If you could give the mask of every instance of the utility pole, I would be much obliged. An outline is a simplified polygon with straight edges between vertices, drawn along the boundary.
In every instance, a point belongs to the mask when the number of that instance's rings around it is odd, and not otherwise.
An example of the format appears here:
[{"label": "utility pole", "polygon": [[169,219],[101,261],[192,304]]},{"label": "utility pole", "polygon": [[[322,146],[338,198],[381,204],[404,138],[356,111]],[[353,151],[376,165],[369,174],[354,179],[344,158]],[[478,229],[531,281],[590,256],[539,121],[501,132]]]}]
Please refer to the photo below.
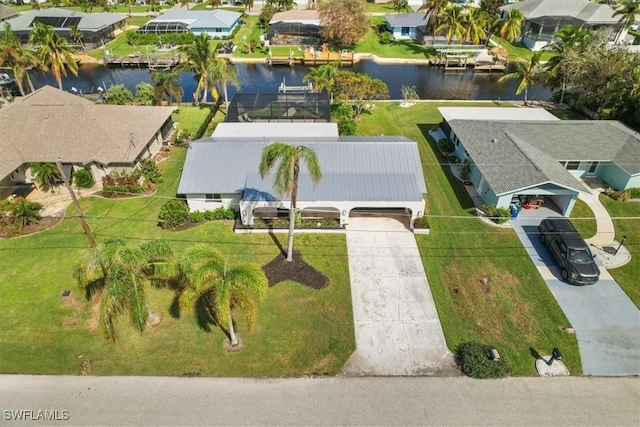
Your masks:
[{"label": "utility pole", "polygon": [[57,158],[56,165],[65,185],[71,197],[79,217],[82,223],[82,226],[92,248],[96,249],[98,245],[95,237],[93,233],[88,224],[73,190],[70,185],[68,179],[65,174],[59,157]]}]

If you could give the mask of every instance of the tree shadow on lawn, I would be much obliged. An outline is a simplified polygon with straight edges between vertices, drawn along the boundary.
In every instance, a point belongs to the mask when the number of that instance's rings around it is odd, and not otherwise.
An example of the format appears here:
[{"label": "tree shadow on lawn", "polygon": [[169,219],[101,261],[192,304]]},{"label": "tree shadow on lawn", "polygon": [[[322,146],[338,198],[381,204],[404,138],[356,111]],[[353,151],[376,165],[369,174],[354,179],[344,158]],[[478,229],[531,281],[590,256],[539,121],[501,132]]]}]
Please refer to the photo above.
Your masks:
[{"label": "tree shadow on lawn", "polygon": [[[272,261],[262,267],[262,269],[267,277],[270,288],[281,282],[290,280],[304,285],[317,290],[323,289],[329,285],[330,279],[324,274],[305,262],[298,251],[293,250],[293,261],[289,262],[286,259],[286,255],[278,241],[277,244],[281,251]],[[275,236],[271,236],[276,241]]]},{"label": "tree shadow on lawn", "polygon": [[417,124],[418,127],[423,135],[429,146],[433,151],[443,172],[446,177],[458,200],[458,201],[463,209],[470,209],[475,207],[472,200],[465,188],[463,183],[456,178],[451,171],[449,160],[442,155],[436,144],[428,133],[432,129],[433,125],[425,124]]}]

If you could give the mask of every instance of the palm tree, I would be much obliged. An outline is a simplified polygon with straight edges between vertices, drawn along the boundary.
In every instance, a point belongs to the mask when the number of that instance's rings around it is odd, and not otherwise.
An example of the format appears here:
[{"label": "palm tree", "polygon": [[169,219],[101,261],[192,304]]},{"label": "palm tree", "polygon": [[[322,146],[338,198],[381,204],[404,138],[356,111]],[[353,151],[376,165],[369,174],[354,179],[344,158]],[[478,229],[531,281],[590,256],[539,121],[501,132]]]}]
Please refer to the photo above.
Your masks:
[{"label": "palm tree", "polygon": [[189,10],[189,0],[180,0],[180,6],[181,8],[185,6],[186,6],[187,10]]},{"label": "palm tree", "polygon": [[44,188],[51,188],[57,181],[61,179],[59,171],[57,167],[54,163],[41,162],[31,163],[30,167],[31,171],[34,175],[35,181],[39,187]]},{"label": "palm tree", "polygon": [[33,83],[30,77],[29,70],[33,68],[39,68],[44,69],[35,54],[32,50],[23,48],[19,42],[15,34],[11,29],[10,22],[5,22],[4,31],[0,40],[0,67],[6,67],[11,68],[21,95],[25,95],[24,84],[24,79],[26,79],[32,93],[35,89]]},{"label": "palm tree", "polygon": [[560,104],[564,103],[564,96],[566,89],[568,79],[567,70],[567,66],[570,61],[575,62],[576,56],[584,52],[588,45],[592,37],[591,32],[581,26],[578,30],[574,26],[568,25],[558,30],[555,34],[553,42],[547,45],[544,49],[555,53],[547,62],[544,67],[546,72],[546,83],[553,88],[561,87]]},{"label": "palm tree", "polygon": [[440,26],[440,17],[442,13],[449,4],[449,0],[425,0],[422,5],[417,11],[421,11],[425,10],[432,15],[431,16],[429,24],[432,30],[432,35],[434,41],[437,31],[436,29]]},{"label": "palm tree", "polygon": [[518,95],[524,90],[524,105],[527,105],[528,88],[532,86],[539,76],[542,70],[540,62],[542,51],[538,51],[533,53],[532,57],[528,60],[520,60],[515,62],[515,71],[504,75],[497,81],[501,82],[514,79],[519,79],[520,82],[516,89],[515,94]]},{"label": "palm tree", "polygon": [[175,98],[179,105],[181,104],[183,93],[181,85],[180,77],[177,71],[167,73],[163,72],[155,72],[152,74],[153,86],[153,97],[156,105],[162,105],[163,101],[166,99],[168,105],[172,105],[172,99]]},{"label": "palm tree", "polygon": [[302,82],[311,82],[317,92],[321,92],[326,90],[332,99],[332,94],[335,83],[335,76],[340,67],[340,62],[337,61],[317,67],[312,67],[309,73],[302,77]]},{"label": "palm tree", "polygon": [[84,45],[82,41],[83,37],[83,33],[82,31],[78,29],[77,25],[76,25],[69,27],[69,35],[73,41],[78,42],[79,42],[83,49],[84,49]]},{"label": "palm tree", "polygon": [[228,106],[228,92],[227,87],[229,83],[237,89],[240,89],[240,82],[237,76],[235,67],[229,64],[226,59],[216,57],[212,65],[209,70],[209,77],[213,82],[217,82],[219,86],[221,86],[223,90],[225,105]]},{"label": "palm tree", "polygon": [[513,42],[520,36],[522,24],[524,20],[524,17],[520,11],[516,9],[512,9],[505,15],[502,26],[499,33],[501,38],[505,39],[510,42]]},{"label": "palm tree", "polygon": [[116,341],[118,337],[116,326],[117,319],[123,315],[128,314],[133,325],[141,333],[148,323],[152,324],[156,321],[155,314],[150,310],[145,288],[158,273],[165,270],[172,253],[171,249],[167,243],[159,240],[150,241],[137,247],[129,247],[121,239],[109,239],[95,250],[90,256],[76,265],[73,276],[82,291],[88,296],[92,296],[94,292],[101,291],[100,304],[100,323],[102,331],[109,340]]},{"label": "palm tree", "polygon": [[234,323],[232,314],[235,309],[243,312],[249,331],[257,320],[258,304],[264,297],[269,286],[267,278],[259,266],[251,264],[244,264],[230,268],[223,256],[215,249],[205,244],[200,244],[187,249],[179,265],[179,273],[185,284],[179,296],[179,301],[181,309],[190,309],[202,304],[213,313],[217,323],[222,329],[228,332],[231,345],[236,346],[239,342],[235,332]]},{"label": "palm tree", "polygon": [[242,4],[246,11],[250,13],[251,9],[254,5],[254,0],[242,0]]},{"label": "palm tree", "polygon": [[619,6],[612,16],[620,16],[618,23],[620,27],[616,41],[618,41],[621,36],[626,28],[627,28],[636,22],[636,16],[640,15],[640,0],[620,0]]},{"label": "palm tree", "polygon": [[220,7],[222,4],[222,0],[209,0],[209,5],[216,9]]},{"label": "palm tree", "polygon": [[62,75],[67,76],[67,68],[75,75],[78,76],[78,65],[75,60],[74,56],[76,50],[69,46],[66,39],[59,36],[55,31],[53,27],[38,22],[37,21],[31,34],[29,41],[33,46],[37,47],[36,55],[39,59],[53,74],[58,84],[59,89],[62,90]]},{"label": "palm tree", "polygon": [[128,14],[130,17],[132,13],[131,6],[134,1],[135,0],[124,0],[124,4],[128,7]]},{"label": "palm tree", "polygon": [[465,28],[463,37],[463,41],[469,40],[472,44],[477,45],[487,37],[485,30],[486,13],[480,9],[473,7],[475,8],[467,8],[463,25]]},{"label": "palm tree", "polygon": [[[194,95],[194,103],[206,102],[209,87],[211,86],[210,71],[216,59],[216,53],[209,42],[209,37],[207,33],[203,32],[194,41],[192,45],[186,47],[185,51],[187,55],[187,61],[180,66],[180,70],[193,72],[198,81]],[[203,92],[202,98],[198,101],[201,92]]]},{"label": "palm tree", "polygon": [[461,44],[464,40],[464,35],[466,30],[464,24],[464,20],[461,7],[455,5],[451,5],[445,8],[440,17],[441,24],[435,29],[437,33],[444,31],[446,32],[445,36],[448,44],[450,44],[454,36]]},{"label": "palm tree", "polygon": [[408,0],[392,0],[394,10],[399,13],[410,11],[412,10],[410,6],[409,5]]},{"label": "palm tree", "polygon": [[263,179],[274,167],[278,163],[275,180],[273,186],[274,190],[280,195],[288,195],[291,199],[289,214],[289,230],[287,256],[287,261],[293,261],[293,238],[297,200],[298,181],[300,169],[300,159],[305,162],[310,177],[315,184],[320,181],[322,175],[317,156],[314,150],[305,146],[296,146],[290,145],[280,142],[276,142],[265,147],[263,150],[259,167],[259,173]]}]

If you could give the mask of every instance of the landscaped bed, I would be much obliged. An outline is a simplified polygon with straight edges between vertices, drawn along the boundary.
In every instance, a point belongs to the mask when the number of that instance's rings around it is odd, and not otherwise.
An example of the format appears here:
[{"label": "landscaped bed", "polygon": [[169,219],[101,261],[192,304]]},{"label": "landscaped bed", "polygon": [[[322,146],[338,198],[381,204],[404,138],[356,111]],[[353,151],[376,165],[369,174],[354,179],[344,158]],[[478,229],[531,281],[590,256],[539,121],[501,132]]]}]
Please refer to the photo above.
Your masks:
[{"label": "landscaped bed", "polygon": [[[73,266],[91,250],[72,206],[66,217],[57,227],[34,235],[0,242],[0,341],[1,373],[76,374],[82,370],[95,375],[175,375],[280,377],[287,376],[337,374],[355,348],[345,238],[340,234],[302,234],[296,236],[295,246],[305,262],[328,278],[330,284],[320,290],[286,279],[270,288],[260,308],[256,327],[249,333],[240,315],[236,319],[236,331],[245,343],[244,351],[229,354],[222,345],[226,337],[219,328],[201,329],[192,313],[183,313],[178,317],[174,305],[176,294],[173,290],[151,288],[149,294],[151,309],[162,314],[162,324],[139,335],[125,320],[119,321],[120,340],[114,345],[104,339],[98,328],[98,314],[96,305],[86,301],[72,277]],[[252,262],[264,267],[282,253],[277,245],[286,247],[286,235],[234,235],[228,221],[216,221],[178,232],[163,231],[156,223],[160,206],[175,194],[186,150],[174,149],[171,158],[161,164],[164,181],[153,196],[127,199],[84,198],[80,203],[99,242],[116,236],[135,246],[155,238],[167,239],[177,255],[196,243],[205,242],[214,246],[232,262]],[[68,296],[61,296],[64,290],[71,290]]]}]

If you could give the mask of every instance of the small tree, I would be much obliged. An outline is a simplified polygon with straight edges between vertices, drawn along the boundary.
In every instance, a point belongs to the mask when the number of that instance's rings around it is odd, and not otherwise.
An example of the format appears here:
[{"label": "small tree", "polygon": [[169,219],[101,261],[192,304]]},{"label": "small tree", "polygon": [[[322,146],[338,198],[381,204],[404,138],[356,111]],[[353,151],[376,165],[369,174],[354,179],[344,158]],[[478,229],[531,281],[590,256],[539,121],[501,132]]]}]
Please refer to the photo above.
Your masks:
[{"label": "small tree", "polygon": [[190,213],[188,205],[183,200],[172,199],[164,203],[160,209],[158,222],[161,228],[166,229],[175,229],[187,223],[190,218]]},{"label": "small tree", "polygon": [[35,175],[35,180],[38,186],[42,188],[47,189],[51,188],[57,181],[61,179],[59,171],[57,167],[54,163],[41,162],[37,162],[30,165],[32,173]]},{"label": "small tree", "polygon": [[403,85],[401,89],[401,91],[404,101],[404,105],[411,105],[415,103],[415,100],[419,99],[419,96],[416,90],[416,86],[411,86]]},{"label": "small tree", "polygon": [[338,71],[335,75],[335,82],[334,93],[337,100],[353,105],[354,109],[353,118],[357,118],[364,108],[365,101],[380,99],[389,99],[389,93],[387,85],[379,79],[374,79],[366,74],[347,71]]},{"label": "small tree", "polygon": [[150,83],[142,82],[137,85],[136,84],[135,101],[138,102],[143,103],[146,105],[152,105],[154,101],[154,96],[153,87]]},{"label": "small tree", "polygon": [[14,226],[17,230],[21,230],[23,227],[33,223],[37,223],[41,219],[39,212],[42,207],[39,203],[30,202],[20,197],[15,203],[12,208],[12,213],[14,221]]},{"label": "small tree", "polygon": [[134,98],[132,92],[123,85],[125,84],[118,84],[110,87],[107,91],[105,95],[105,103],[111,105],[122,105],[131,104]]},{"label": "small tree", "polygon": [[333,108],[332,115],[332,120],[338,124],[339,135],[354,135],[357,127],[357,125],[353,118],[354,111],[352,106],[347,104],[341,103]]},{"label": "small tree", "polygon": [[80,169],[82,170],[75,171],[73,177],[74,182],[76,187],[81,188],[92,188],[95,183],[93,176],[90,170],[86,169]]},{"label": "small tree", "polygon": [[364,8],[364,2],[357,0],[325,0],[319,4],[319,9],[321,32],[322,37],[329,42],[344,46],[354,45],[357,42],[365,35],[369,28],[370,24],[370,19]]}]

